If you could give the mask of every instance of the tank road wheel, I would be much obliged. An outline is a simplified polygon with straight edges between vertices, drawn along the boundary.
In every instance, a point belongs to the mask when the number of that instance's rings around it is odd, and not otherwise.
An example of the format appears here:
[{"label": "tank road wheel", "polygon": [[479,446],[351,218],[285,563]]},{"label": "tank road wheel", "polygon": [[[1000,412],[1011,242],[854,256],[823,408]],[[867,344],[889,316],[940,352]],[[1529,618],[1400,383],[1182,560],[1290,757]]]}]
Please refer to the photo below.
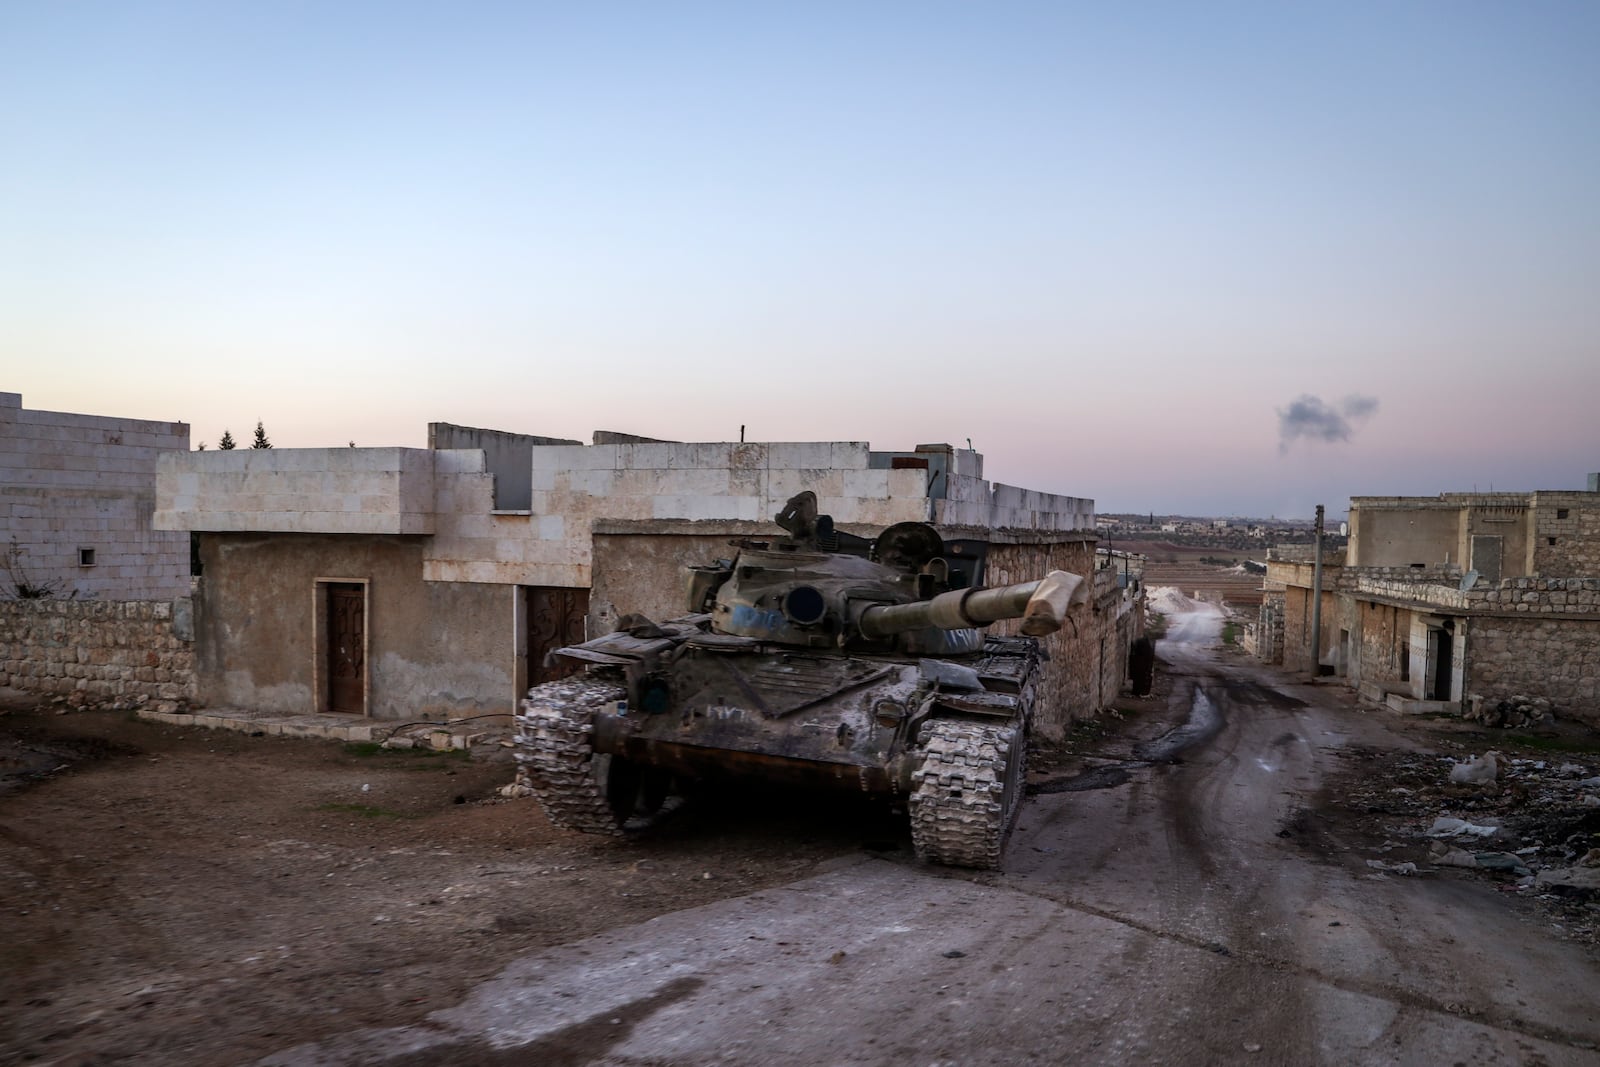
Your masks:
[{"label": "tank road wheel", "polygon": [[575,678],[538,685],[530,690],[517,717],[517,759],[527,773],[529,784],[551,824],[591,834],[621,835],[622,822],[609,799],[591,743],[595,717],[606,706],[626,696],[623,686],[586,678]]},{"label": "tank road wheel", "polygon": [[607,800],[614,814],[627,831],[647,829],[661,816],[668,813],[672,781],[670,775],[658,768],[643,765],[616,755],[596,757],[596,763],[604,762],[606,766],[601,777],[604,781]]},{"label": "tank road wheel", "polygon": [[921,727],[922,754],[909,799],[913,843],[918,857],[928,862],[983,869],[999,869],[1005,840],[1014,823],[1024,790],[1026,735],[1021,724],[931,719]]}]

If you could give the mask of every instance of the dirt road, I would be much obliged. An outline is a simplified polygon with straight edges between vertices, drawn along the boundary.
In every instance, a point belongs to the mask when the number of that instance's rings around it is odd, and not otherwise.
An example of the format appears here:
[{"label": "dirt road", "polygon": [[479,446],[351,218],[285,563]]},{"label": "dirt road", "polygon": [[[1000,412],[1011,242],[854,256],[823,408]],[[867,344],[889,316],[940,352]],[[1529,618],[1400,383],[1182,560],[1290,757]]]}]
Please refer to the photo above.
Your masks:
[{"label": "dirt road", "polygon": [[1160,701],[1134,702],[1103,737],[1090,730],[1035,782],[1001,875],[954,872],[915,864],[900,822],[869,806],[752,796],[687,811],[645,842],[603,842],[550,830],[529,802],[492,800],[506,765],[152,726],[107,716],[16,710],[0,719],[0,805],[0,1060],[60,1064],[857,1064],[943,1063],[1600,1064],[1595,951],[1490,877],[1450,870],[1391,876],[1366,861],[1400,854],[1351,799],[1390,773],[1387,754],[1436,743],[1407,721],[1354,709],[1344,690],[1293,683],[1217,650],[1214,607],[1171,618]]},{"label": "dirt road", "polygon": [[270,1057],[270,1065],[357,1063],[854,1064],[953,1063],[1577,1064],[1598,1062],[1597,961],[1588,946],[1563,940],[1532,914],[1510,910],[1491,884],[1445,872],[1398,878],[1373,870],[1330,819],[1306,829],[1328,783],[1361,771],[1341,764],[1341,753],[1406,746],[1386,715],[1356,713],[1341,691],[1291,683],[1211,652],[1221,618],[1207,605],[1174,620],[1163,652],[1174,678],[1168,723],[1153,717],[1028,803],[1004,875],[960,874],[877,858],[764,892],[676,913],[524,958],[424,1025],[360,1032]]}]

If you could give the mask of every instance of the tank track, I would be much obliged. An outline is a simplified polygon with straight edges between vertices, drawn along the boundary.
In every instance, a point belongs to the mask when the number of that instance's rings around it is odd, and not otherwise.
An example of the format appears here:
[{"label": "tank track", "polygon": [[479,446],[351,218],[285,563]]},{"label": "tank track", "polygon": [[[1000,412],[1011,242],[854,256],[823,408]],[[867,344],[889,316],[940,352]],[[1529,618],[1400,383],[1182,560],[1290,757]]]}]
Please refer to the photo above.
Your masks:
[{"label": "tank track", "polygon": [[913,774],[909,804],[913,842],[917,856],[928,862],[982,869],[999,869],[1004,842],[1019,809],[1025,774],[1026,734],[1015,721],[992,724],[934,718],[924,724],[921,731],[922,759]]},{"label": "tank track", "polygon": [[599,835],[622,836],[623,828],[595,771],[591,738],[596,714],[605,706],[626,696],[625,688],[613,683],[586,678],[572,678],[532,687],[517,717],[516,758],[549,822],[558,827]]}]

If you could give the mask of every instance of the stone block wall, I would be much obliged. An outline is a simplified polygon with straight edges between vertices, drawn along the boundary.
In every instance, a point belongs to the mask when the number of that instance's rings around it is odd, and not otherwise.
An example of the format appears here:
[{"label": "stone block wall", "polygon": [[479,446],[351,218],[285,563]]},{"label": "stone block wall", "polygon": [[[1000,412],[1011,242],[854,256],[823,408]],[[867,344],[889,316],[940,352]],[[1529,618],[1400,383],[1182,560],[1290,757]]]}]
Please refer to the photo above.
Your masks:
[{"label": "stone block wall", "polygon": [[0,394],[0,552],[15,549],[19,574],[0,573],[0,596],[12,596],[15,580],[50,586],[54,596],[114,600],[162,600],[187,595],[189,580],[189,540],[186,533],[154,527],[157,463],[161,456],[188,453],[188,424],[24,409],[18,393]]},{"label": "stone block wall", "polygon": [[1491,587],[1470,589],[1464,596],[1467,606],[1477,611],[1541,615],[1600,615],[1600,578],[1536,578],[1525,577],[1505,580]]},{"label": "stone block wall", "polygon": [[1600,576],[1600,498],[1590,493],[1540,493],[1534,494],[1532,551],[1533,563],[1531,574],[1543,576]]},{"label": "stone block wall", "polygon": [[1581,620],[1546,617],[1510,618],[1471,618],[1469,625],[1469,653],[1466,664],[1468,696],[1479,697],[1491,704],[1516,695],[1542,696],[1550,700],[1558,716],[1600,727],[1600,620]]},{"label": "stone block wall", "polygon": [[1258,610],[1258,616],[1254,630],[1255,654],[1263,661],[1272,664],[1283,663],[1285,599],[1282,590],[1265,594]]},{"label": "stone block wall", "polygon": [[[1123,592],[1109,573],[1094,571],[1094,540],[1026,543],[991,543],[986,566],[985,585],[996,586],[1034,580],[1055,569],[1094,578],[1099,572],[1108,576],[1094,585],[1090,606],[1073,608],[1066,628],[1042,641],[1051,658],[1043,665],[1036,700],[1036,727],[1043,738],[1059,739],[1072,722],[1093,717],[1116,699],[1127,673],[1127,645],[1121,637],[1131,641],[1136,620],[1123,621]],[[1019,631],[1020,623],[1007,622],[994,625],[991,631],[1010,635]]]},{"label": "stone block wall", "polygon": [[[1310,589],[1290,586],[1284,592],[1283,635],[1281,664],[1287,670],[1309,672],[1312,668],[1311,640],[1312,618]],[[1322,599],[1321,637],[1322,645],[1321,661],[1328,662],[1340,628],[1353,629],[1355,622],[1340,615],[1341,596],[1325,589]]]},{"label": "stone block wall", "polygon": [[142,702],[170,706],[196,698],[191,601],[182,597],[174,601],[140,601],[22,600],[0,601],[0,685],[42,695],[61,696],[76,704],[114,703],[130,707]]}]

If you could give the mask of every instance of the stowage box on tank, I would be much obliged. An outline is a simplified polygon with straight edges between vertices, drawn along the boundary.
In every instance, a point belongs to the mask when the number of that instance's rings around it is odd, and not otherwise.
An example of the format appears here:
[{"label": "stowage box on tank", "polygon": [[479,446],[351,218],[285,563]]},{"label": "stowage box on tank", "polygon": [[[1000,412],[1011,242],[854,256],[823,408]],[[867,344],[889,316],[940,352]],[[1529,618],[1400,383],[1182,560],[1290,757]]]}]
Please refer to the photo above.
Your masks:
[{"label": "stowage box on tank", "polygon": [[[659,809],[677,785],[702,779],[744,775],[809,787],[836,785],[906,798],[915,850],[925,861],[995,869],[1019,807],[1040,652],[1036,637],[1055,632],[1088,591],[1081,578],[1058,570],[1035,582],[980,589],[983,544],[944,541],[929,524],[901,522],[870,540],[838,532],[809,491],[792,498],[777,519],[787,537],[738,541],[735,559],[686,571],[687,615],[660,624],[626,615],[615,633],[551,653],[586,665],[585,674],[531,688],[517,718],[518,761],[551,822],[585,832],[613,834]],[[1021,618],[1024,637],[988,636],[982,630],[995,621]]]}]

